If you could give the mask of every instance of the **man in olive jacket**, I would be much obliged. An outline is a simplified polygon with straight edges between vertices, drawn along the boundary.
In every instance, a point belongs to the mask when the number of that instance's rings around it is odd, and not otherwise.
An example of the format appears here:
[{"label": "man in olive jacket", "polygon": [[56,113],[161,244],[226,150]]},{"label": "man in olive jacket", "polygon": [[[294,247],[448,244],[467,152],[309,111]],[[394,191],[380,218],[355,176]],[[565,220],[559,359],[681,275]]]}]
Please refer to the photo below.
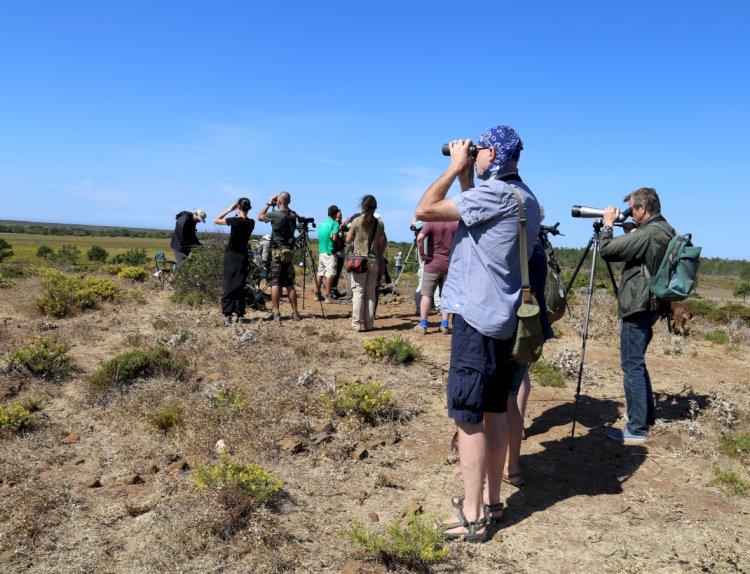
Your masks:
[{"label": "man in olive jacket", "polygon": [[643,442],[647,438],[649,427],[655,423],[655,405],[650,377],[645,364],[645,354],[653,334],[652,327],[660,315],[668,310],[669,304],[655,298],[650,294],[648,278],[643,267],[653,276],[659,268],[669,243],[675,232],[662,215],[659,197],[653,188],[640,188],[624,198],[629,204],[636,227],[632,232],[613,238],[613,226],[620,213],[619,209],[609,206],[603,213],[604,225],[601,237],[601,255],[604,260],[610,262],[624,261],[618,297],[618,310],[621,318],[620,349],[627,409],[627,424],[623,429],[607,428],[607,436],[620,442]]}]

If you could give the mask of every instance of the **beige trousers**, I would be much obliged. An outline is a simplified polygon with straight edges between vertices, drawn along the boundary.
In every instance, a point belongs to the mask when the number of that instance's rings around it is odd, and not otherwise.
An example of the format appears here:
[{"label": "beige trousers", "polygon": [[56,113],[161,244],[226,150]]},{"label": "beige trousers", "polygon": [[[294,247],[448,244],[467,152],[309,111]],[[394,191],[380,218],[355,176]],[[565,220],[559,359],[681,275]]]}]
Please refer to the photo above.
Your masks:
[{"label": "beige trousers", "polygon": [[355,330],[372,330],[374,325],[374,320],[376,296],[378,272],[377,264],[373,264],[369,261],[367,273],[352,273],[352,300],[353,304],[352,317],[352,328]]}]

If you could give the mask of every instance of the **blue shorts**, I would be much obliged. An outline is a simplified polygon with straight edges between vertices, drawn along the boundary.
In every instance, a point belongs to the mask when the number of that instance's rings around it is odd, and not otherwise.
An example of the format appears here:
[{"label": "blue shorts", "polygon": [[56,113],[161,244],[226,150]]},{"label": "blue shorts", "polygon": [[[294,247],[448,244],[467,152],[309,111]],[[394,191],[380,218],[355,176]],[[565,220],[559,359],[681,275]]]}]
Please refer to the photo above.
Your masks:
[{"label": "blue shorts", "polygon": [[451,342],[451,354],[447,388],[448,416],[454,420],[470,424],[478,424],[483,421],[485,412],[503,413],[507,411],[508,389],[516,370],[511,363],[510,356],[514,339],[500,340],[484,336],[463,320],[460,315],[454,315]]}]

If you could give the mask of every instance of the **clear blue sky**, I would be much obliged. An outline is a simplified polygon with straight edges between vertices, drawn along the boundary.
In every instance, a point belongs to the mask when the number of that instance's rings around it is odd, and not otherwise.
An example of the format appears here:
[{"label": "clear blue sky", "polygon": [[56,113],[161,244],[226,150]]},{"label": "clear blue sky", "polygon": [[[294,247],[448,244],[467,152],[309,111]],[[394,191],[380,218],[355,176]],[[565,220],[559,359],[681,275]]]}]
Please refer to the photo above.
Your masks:
[{"label": "clear blue sky", "polygon": [[448,164],[439,147],[451,139],[477,136],[498,122],[514,126],[525,142],[520,171],[545,206],[548,224],[561,221],[560,246],[583,247],[592,233],[591,221],[570,218],[572,204],[605,207],[641,185],[657,188],[668,220],[682,232],[691,231],[707,257],[750,258],[746,231],[750,224],[748,157],[750,125],[748,78],[750,2],[640,1],[354,2],[350,1],[69,1],[7,0],[0,16],[0,218],[172,229],[176,211],[203,207],[211,219],[242,194],[251,197],[254,216],[270,195],[287,189],[297,212],[321,220],[332,202],[351,215],[363,194],[375,194],[391,240],[410,240],[408,225],[419,197]]}]

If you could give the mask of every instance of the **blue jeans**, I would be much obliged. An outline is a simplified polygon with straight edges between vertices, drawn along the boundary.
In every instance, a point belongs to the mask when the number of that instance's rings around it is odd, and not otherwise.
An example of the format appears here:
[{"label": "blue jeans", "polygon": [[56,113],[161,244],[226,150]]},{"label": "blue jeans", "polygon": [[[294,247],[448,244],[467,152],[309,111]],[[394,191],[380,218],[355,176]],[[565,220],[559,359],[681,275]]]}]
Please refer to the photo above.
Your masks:
[{"label": "blue jeans", "polygon": [[658,317],[658,312],[641,312],[623,319],[621,326],[621,365],[623,372],[628,419],[627,428],[630,433],[640,436],[648,435],[648,428],[655,423],[655,405],[650,378],[645,363],[645,353],[653,335],[652,327]]}]

